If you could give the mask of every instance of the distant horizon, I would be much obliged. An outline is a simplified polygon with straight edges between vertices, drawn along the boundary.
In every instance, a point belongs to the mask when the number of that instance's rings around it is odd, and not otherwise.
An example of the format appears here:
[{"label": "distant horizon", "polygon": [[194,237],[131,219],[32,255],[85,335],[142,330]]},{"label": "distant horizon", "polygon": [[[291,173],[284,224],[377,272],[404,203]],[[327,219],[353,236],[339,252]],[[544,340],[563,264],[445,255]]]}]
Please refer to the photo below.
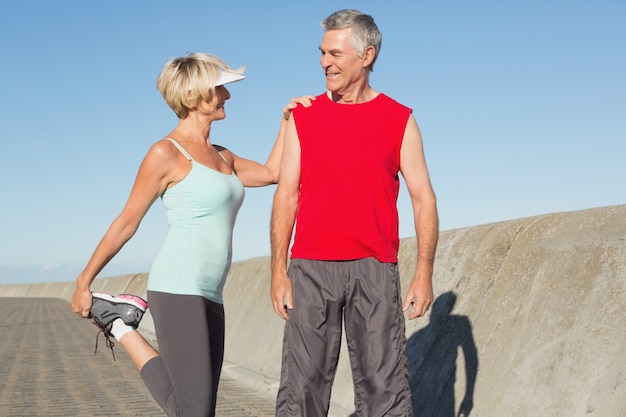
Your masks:
[{"label": "distant horizon", "polygon": [[[566,213],[571,213],[590,210],[604,209],[606,208],[617,207],[625,204],[620,204],[608,206],[592,207],[583,209],[566,211],[559,211],[534,215],[513,219],[503,220],[471,226],[460,227],[446,230],[440,230],[440,233],[453,232],[459,230],[486,226],[509,222],[513,222],[536,217],[542,217]],[[46,279],[42,281],[18,282],[4,282],[0,281],[0,286],[21,285],[56,283],[68,283],[74,281],[73,279],[63,280],[52,280]],[[143,274],[148,274],[149,270],[141,271],[122,273],[118,273],[111,275],[100,275],[95,279],[103,279],[134,275]],[[246,262],[258,258],[267,258],[271,255],[269,253],[266,255],[259,255],[244,259],[233,260],[233,264],[241,262]],[[415,236],[406,236],[404,237],[400,237],[401,247],[404,240],[415,239]]]}]

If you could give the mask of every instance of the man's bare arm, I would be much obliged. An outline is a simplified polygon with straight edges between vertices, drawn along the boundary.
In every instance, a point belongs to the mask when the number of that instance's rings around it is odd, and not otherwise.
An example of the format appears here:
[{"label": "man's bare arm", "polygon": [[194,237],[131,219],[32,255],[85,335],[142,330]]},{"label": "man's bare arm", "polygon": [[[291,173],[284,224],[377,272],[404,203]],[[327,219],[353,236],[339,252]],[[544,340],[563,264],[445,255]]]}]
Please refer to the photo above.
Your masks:
[{"label": "man's bare arm", "polygon": [[287,125],[278,186],[275,193],[271,219],[271,298],[275,312],[283,319],[288,320],[287,309],[294,309],[291,281],[287,274],[287,258],[295,221],[298,205],[300,177],[300,147],[293,117],[291,117]]},{"label": "man's bare arm", "polygon": [[416,273],[408,289],[403,304],[403,312],[413,306],[413,311],[409,313],[409,319],[423,316],[433,302],[432,280],[434,261],[439,232],[439,224],[435,197],[425,159],[421,134],[415,119],[411,116],[407,124],[401,150],[401,171],[407,185],[413,209],[418,251]]}]

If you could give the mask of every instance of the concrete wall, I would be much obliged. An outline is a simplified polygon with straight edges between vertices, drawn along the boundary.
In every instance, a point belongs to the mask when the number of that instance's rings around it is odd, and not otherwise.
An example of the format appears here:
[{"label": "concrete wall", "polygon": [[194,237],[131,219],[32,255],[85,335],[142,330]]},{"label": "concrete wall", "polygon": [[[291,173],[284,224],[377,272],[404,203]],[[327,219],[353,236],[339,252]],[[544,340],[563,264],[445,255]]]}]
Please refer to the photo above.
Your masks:
[{"label": "concrete wall", "polygon": [[[407,322],[408,353],[416,416],[454,417],[462,403],[473,408],[471,415],[532,417],[541,416],[626,416],[626,205],[559,213],[442,232],[435,264],[435,302],[428,317]],[[279,376],[283,321],[273,313],[269,298],[269,257],[262,257],[234,263],[225,290],[225,303],[227,323],[225,373],[274,396]],[[350,370],[344,345],[333,392],[331,416],[349,416],[354,407]],[[0,296],[59,297],[70,300],[73,283],[44,284],[0,286]],[[130,292],[145,296],[146,273],[96,280],[92,289],[114,293]],[[416,239],[408,238],[401,241],[400,264],[403,288],[407,287],[415,267]],[[149,338],[153,337],[151,316],[147,314],[140,328]]]}]

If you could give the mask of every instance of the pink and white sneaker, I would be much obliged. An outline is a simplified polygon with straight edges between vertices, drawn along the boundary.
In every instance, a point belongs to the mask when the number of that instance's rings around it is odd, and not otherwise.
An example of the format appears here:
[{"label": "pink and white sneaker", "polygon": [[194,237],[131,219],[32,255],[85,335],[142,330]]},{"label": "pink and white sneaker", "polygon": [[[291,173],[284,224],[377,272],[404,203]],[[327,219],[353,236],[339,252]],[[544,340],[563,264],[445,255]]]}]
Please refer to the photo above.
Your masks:
[{"label": "pink and white sneaker", "polygon": [[[109,294],[96,292],[92,292],[92,304],[90,312],[95,324],[101,331],[97,334],[104,333],[107,347],[113,351],[114,342],[109,338],[114,337],[111,333],[113,323],[116,319],[121,318],[125,324],[134,329],[138,327],[143,315],[148,307],[147,301],[137,296],[129,294],[120,294],[116,296]],[[97,352],[98,339],[96,336],[96,350]]]}]

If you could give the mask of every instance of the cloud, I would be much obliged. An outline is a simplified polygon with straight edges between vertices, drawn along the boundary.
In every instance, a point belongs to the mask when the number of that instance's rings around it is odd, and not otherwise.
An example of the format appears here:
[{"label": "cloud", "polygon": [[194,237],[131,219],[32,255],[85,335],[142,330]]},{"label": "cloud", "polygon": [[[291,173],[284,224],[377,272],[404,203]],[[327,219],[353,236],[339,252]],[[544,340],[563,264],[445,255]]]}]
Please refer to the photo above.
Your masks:
[{"label": "cloud", "polygon": [[40,267],[40,272],[43,273],[47,273],[54,272],[60,270],[61,270],[66,267],[63,265],[51,264],[53,263],[47,263],[49,264],[45,264]]}]

